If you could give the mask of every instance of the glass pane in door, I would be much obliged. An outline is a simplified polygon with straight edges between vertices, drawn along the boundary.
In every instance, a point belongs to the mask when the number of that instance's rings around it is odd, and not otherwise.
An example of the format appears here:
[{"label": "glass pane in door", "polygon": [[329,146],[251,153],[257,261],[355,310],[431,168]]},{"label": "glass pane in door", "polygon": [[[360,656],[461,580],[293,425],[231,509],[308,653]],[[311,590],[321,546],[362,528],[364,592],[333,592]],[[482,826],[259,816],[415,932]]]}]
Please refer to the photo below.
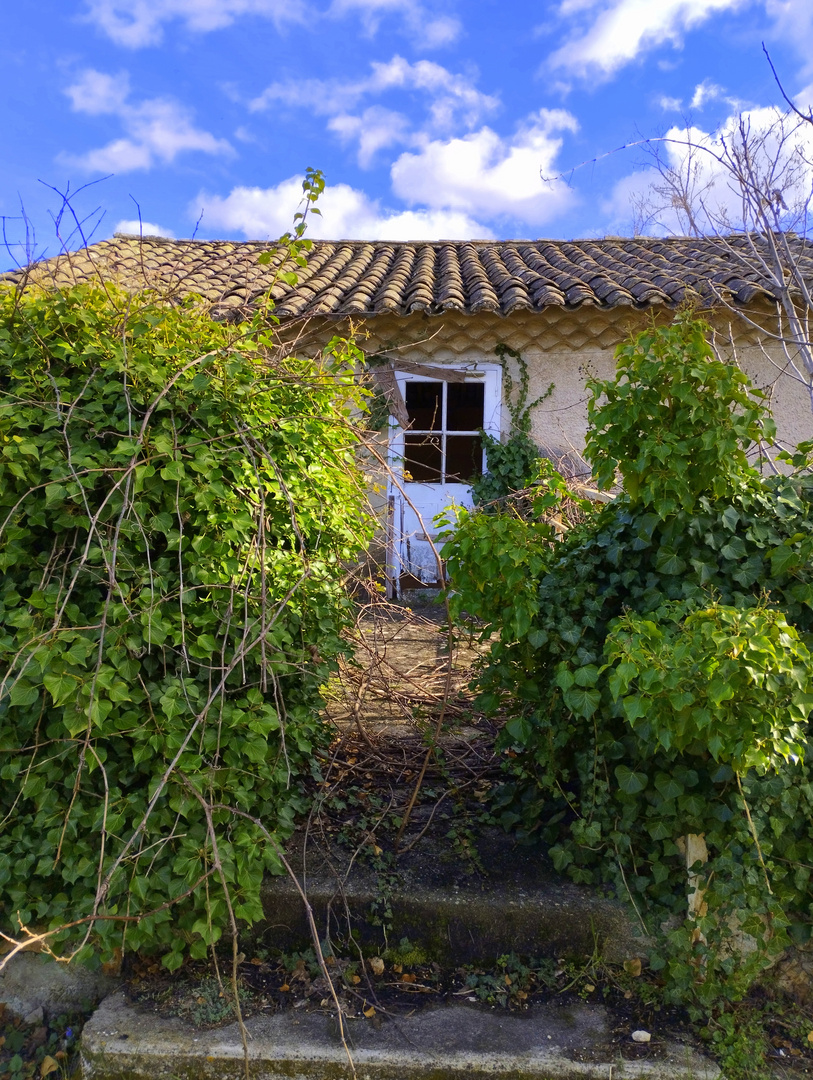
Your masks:
[{"label": "glass pane in door", "polygon": [[468,383],[449,383],[447,389],[447,416],[446,429],[452,431],[476,431],[484,426],[484,408],[485,388],[483,383],[466,382]]},{"label": "glass pane in door", "polygon": [[447,482],[469,483],[482,474],[482,461],[483,455],[482,440],[479,435],[447,435],[446,440],[446,477]]},{"label": "glass pane in door", "polygon": [[405,438],[404,455],[404,468],[411,476],[413,482],[420,483],[440,483],[442,479],[442,449],[440,436],[413,434],[407,434]]},{"label": "glass pane in door", "polygon": [[439,381],[411,381],[406,384],[405,402],[412,429],[419,431],[441,430],[442,424],[442,409],[443,383]]}]

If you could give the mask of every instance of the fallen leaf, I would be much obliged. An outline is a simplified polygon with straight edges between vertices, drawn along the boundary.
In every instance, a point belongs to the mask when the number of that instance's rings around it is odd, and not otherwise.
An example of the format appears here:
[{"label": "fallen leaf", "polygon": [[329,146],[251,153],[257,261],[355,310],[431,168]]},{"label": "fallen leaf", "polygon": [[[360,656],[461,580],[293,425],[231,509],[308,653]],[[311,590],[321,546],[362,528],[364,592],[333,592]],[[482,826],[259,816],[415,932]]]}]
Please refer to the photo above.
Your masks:
[{"label": "fallen leaf", "polygon": [[290,991],[290,987],[288,983],[285,983],[279,988],[281,992],[286,992]]},{"label": "fallen leaf", "polygon": [[586,983],[584,988],[587,993],[591,993],[595,991],[595,989],[596,989],[594,985],[588,983],[587,985]]},{"label": "fallen leaf", "polygon": [[813,1043],[813,1031],[810,1031],[807,1036],[807,1038],[808,1042]]},{"label": "fallen leaf", "polygon": [[358,975],[354,975],[351,977],[351,981],[353,985],[358,985],[361,981],[361,977]]},{"label": "fallen leaf", "polygon": [[528,996],[527,992],[520,990],[516,992],[517,999],[522,1001],[526,1000]]},{"label": "fallen leaf", "polygon": [[642,967],[642,963],[639,958],[636,958],[625,961],[623,966],[626,973],[632,976],[637,977],[641,975]]},{"label": "fallen leaf", "polygon": [[102,964],[101,969],[104,974],[118,976],[121,972],[123,953],[121,947],[116,946],[113,950],[110,959],[106,962]]},{"label": "fallen leaf", "polygon": [[255,957],[250,962],[252,965],[257,966],[261,966],[265,962],[264,961],[260,959]]},{"label": "fallen leaf", "polygon": [[393,967],[393,971],[397,974],[398,974],[402,973],[403,969],[403,965],[401,964],[394,964]]},{"label": "fallen leaf", "polygon": [[409,973],[404,973],[401,978],[401,981],[405,983],[416,983],[416,975]]},{"label": "fallen leaf", "polygon": [[41,1063],[40,1072],[40,1076],[45,1077],[59,1069],[59,1062],[49,1055],[46,1055]]},{"label": "fallen leaf", "polygon": [[364,1016],[368,1018],[372,1018],[377,1013],[374,1007],[370,1006],[370,1007],[364,1010]]},{"label": "fallen leaf", "polygon": [[371,958],[368,963],[373,974],[377,976],[383,974],[385,967],[384,961],[381,958],[376,956]]},{"label": "fallen leaf", "polygon": [[507,986],[511,986],[512,984],[512,980],[508,974],[507,973],[504,977],[505,985]]}]

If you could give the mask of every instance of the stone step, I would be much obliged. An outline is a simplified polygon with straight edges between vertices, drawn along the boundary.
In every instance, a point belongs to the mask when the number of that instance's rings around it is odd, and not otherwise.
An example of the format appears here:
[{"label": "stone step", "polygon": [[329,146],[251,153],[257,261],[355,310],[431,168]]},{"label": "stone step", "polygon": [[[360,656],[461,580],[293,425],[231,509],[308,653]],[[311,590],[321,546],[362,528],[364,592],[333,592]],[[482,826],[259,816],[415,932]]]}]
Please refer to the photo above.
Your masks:
[{"label": "stone step", "polygon": [[[541,852],[516,845],[501,829],[488,828],[476,835],[477,866],[450,842],[425,838],[411,851],[374,870],[369,850],[354,854],[334,845],[325,851],[310,841],[304,853],[291,844],[295,870],[308,896],[321,940],[342,944],[352,937],[369,952],[405,939],[442,966],[493,963],[497,957],[514,952],[520,956],[586,958],[596,955],[613,964],[644,955],[647,945],[627,906],[596,889],[578,886],[557,875]],[[289,952],[312,945],[300,893],[289,876],[267,878],[262,892],[266,921],[252,931],[264,945]]]},{"label": "stone step", "polygon": [[609,1040],[608,1015],[601,1005],[540,1006],[523,1016],[458,1004],[433,1007],[381,1023],[380,1017],[345,1020],[344,1044],[334,1015],[321,1011],[291,1011],[246,1019],[248,1069],[238,1024],[203,1032],[178,1019],[165,1019],[136,1009],[120,991],[106,999],[85,1027],[82,1039],[81,1074],[83,1080],[241,1080],[352,1080],[471,1080],[478,1077],[508,1080],[714,1080],[720,1073],[712,1061],[677,1040],[656,1035],[644,1046],[631,1040],[623,1049]]}]

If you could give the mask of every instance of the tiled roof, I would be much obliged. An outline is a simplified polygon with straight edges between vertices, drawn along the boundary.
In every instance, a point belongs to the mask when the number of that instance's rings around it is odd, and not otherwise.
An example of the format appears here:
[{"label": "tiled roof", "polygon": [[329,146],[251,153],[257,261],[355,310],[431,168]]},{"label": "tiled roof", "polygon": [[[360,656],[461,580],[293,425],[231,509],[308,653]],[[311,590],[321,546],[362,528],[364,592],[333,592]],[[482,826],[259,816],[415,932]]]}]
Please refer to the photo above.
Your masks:
[{"label": "tiled roof", "polygon": [[[270,246],[259,242],[191,241],[117,235],[112,239],[35,265],[30,272],[35,279],[59,283],[103,277],[127,288],[149,287],[183,293],[199,293],[221,311],[246,308],[270,287],[280,316],[359,316],[382,313],[494,312],[504,316],[518,310],[538,311],[547,307],[676,305],[689,296],[722,297],[744,305],[759,297],[774,298],[753,254],[750,237],[708,238],[615,238],[575,241],[472,241],[404,242],[314,241],[296,286],[278,280],[279,256],[260,266],[258,256]],[[813,259],[801,241],[795,241],[805,276],[813,280]],[[6,279],[19,280],[23,272],[15,272]]]}]

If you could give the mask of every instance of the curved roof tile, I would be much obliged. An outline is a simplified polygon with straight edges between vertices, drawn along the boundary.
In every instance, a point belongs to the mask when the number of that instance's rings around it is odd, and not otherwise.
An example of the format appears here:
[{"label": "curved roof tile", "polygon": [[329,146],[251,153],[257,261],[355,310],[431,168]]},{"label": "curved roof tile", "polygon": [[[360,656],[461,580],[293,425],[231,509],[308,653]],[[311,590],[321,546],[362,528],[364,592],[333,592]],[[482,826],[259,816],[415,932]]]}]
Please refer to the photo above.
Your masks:
[{"label": "curved roof tile", "polygon": [[[117,235],[113,238],[0,277],[11,284],[31,280],[61,285],[74,281],[112,280],[126,288],[154,288],[163,294],[200,292],[217,307],[242,309],[270,290],[283,317],[362,314],[458,311],[466,313],[490,311],[505,315],[518,309],[540,311],[547,307],[674,305],[693,292],[711,300],[724,296],[743,304],[759,297],[773,299],[772,288],[755,254],[766,241],[750,236],[695,238],[615,238],[567,242],[550,240],[401,242],[313,241],[302,268],[265,243],[192,241]],[[805,240],[789,240],[804,274],[813,278],[813,259]],[[296,272],[299,280],[294,286],[279,277],[281,270]],[[259,254],[271,251],[268,265],[258,264]]]}]

